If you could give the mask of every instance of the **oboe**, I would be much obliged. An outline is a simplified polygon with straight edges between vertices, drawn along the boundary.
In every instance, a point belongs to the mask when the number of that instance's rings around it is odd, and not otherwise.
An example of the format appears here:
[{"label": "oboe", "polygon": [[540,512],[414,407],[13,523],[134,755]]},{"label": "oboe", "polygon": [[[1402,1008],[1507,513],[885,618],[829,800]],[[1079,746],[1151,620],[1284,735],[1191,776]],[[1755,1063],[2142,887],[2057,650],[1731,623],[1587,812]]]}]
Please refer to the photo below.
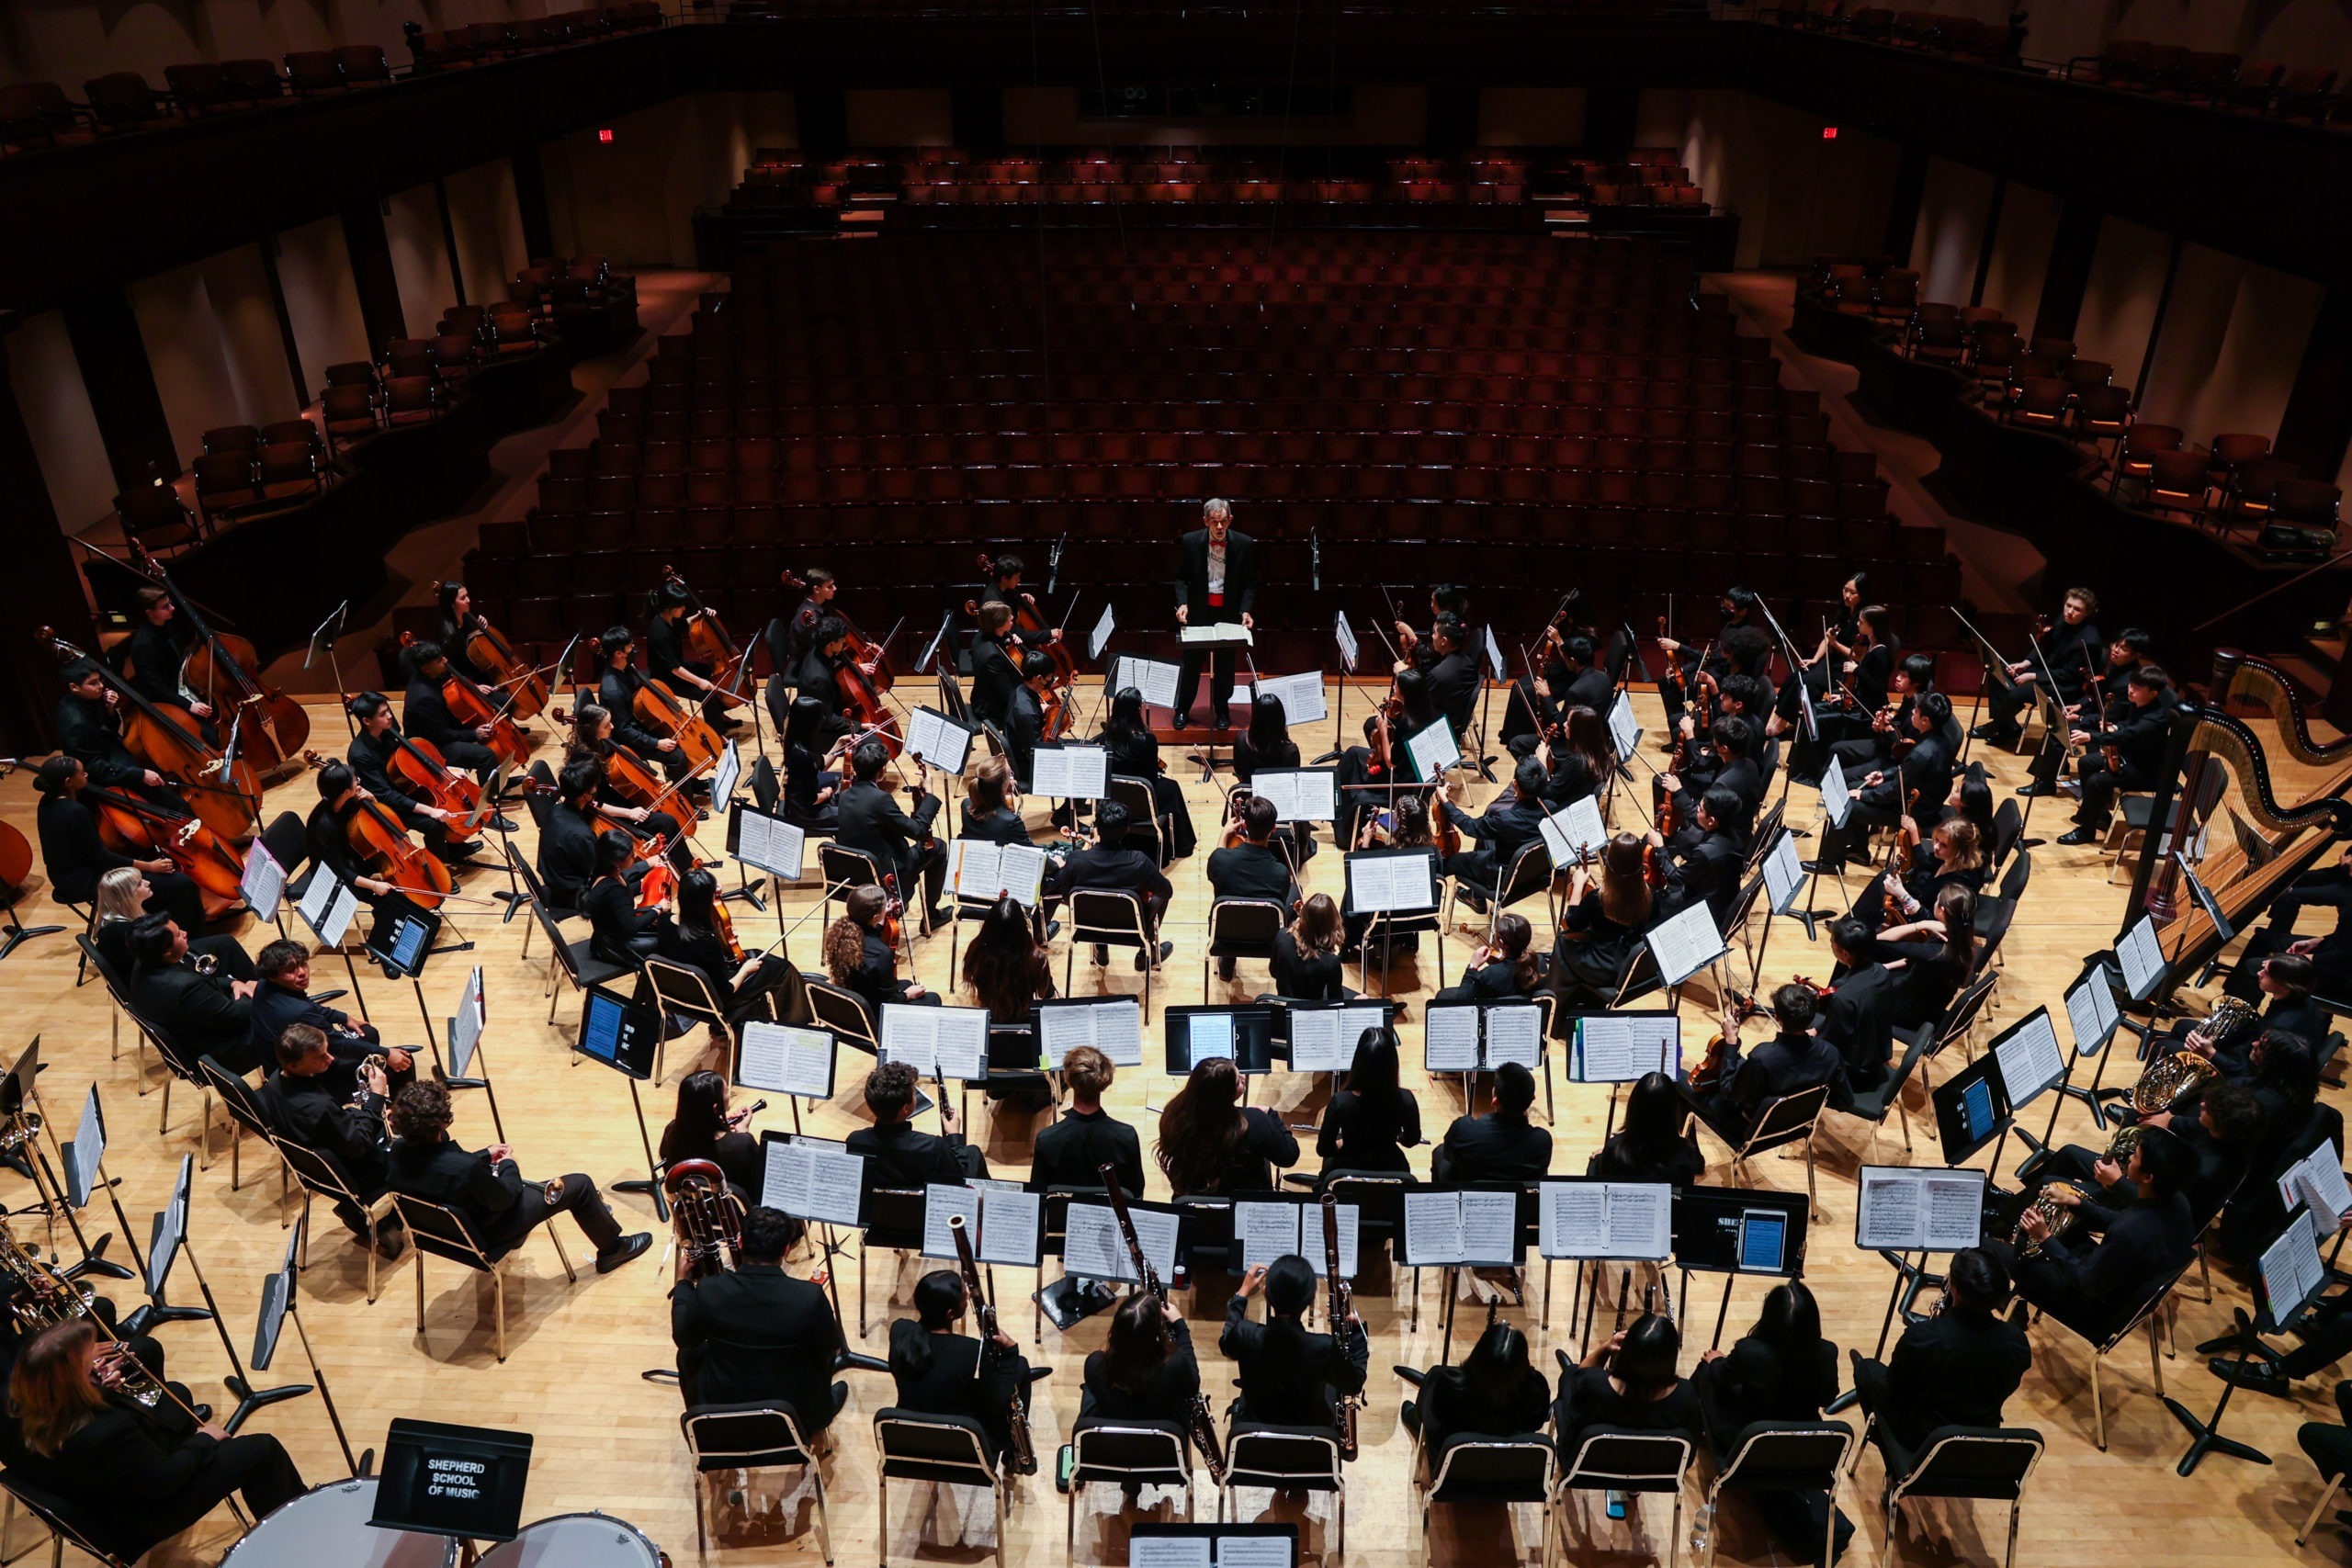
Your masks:
[{"label": "oboe", "polygon": [[[1142,1246],[1113,1165],[1105,1163],[1099,1168],[1114,1215],[1138,1279],[1140,1291],[1164,1306],[1166,1302],[1165,1289]],[[1207,1395],[1196,1390],[1188,1421],[1192,1438],[1216,1483],[1222,1483],[1227,1467]]]},{"label": "oboe", "polygon": [[[964,1280],[983,1344],[983,1354],[1001,1353],[995,1342],[999,1332],[996,1311],[987,1299],[965,1215],[950,1215],[949,1224]],[[1012,1466],[1021,1474],[1035,1474],[1037,1464],[1029,1427],[1027,1408],[1017,1388],[1008,1401],[1008,1424]]]},{"label": "oboe", "polygon": [[[1335,1344],[1344,1347],[1351,1307],[1351,1286],[1341,1275],[1337,1197],[1328,1187],[1320,1197],[1326,1260],[1330,1327]],[[1357,1396],[1352,1394],[1341,1398],[1337,1412],[1340,1458],[1345,1461],[1353,1461],[1359,1453]]]}]

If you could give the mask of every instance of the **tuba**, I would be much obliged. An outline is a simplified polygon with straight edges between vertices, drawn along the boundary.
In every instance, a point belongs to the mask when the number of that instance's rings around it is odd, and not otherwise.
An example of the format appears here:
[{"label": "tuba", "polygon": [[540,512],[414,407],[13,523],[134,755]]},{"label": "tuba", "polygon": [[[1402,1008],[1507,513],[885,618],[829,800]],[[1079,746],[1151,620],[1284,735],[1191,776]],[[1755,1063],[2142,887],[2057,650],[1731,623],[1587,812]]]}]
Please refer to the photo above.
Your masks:
[{"label": "tuba", "polygon": [[729,1187],[720,1168],[709,1160],[687,1159],[670,1166],[663,1178],[663,1190],[670,1202],[673,1241],[678,1252],[677,1278],[689,1282],[729,1270],[740,1262],[743,1205]]},{"label": "tuba", "polygon": [[[2057,1194],[2071,1195],[2079,1201],[2085,1196],[2080,1189],[2071,1182],[2052,1181],[2044,1185],[2020,1212],[2018,1224],[2012,1234],[2011,1246],[2021,1249],[2020,1256],[2038,1256],[2041,1247],[2064,1234],[2077,1219],[2077,1209],[2053,1201]],[[2026,1234],[2023,1223],[2026,1215],[2039,1212],[2049,1224],[2049,1235],[2043,1242],[2034,1243]]]}]

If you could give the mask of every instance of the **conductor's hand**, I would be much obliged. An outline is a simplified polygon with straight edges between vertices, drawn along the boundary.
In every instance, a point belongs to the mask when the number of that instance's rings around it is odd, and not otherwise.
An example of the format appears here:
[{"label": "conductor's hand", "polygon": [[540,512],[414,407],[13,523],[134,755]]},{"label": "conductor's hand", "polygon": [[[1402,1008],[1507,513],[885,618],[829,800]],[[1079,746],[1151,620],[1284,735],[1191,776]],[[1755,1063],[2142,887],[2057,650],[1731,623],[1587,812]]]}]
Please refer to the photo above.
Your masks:
[{"label": "conductor's hand", "polygon": [[1181,604],[1176,608],[1176,618],[1180,626],[1189,624],[1189,610],[1188,606]]},{"label": "conductor's hand", "polygon": [[1245,1272],[1240,1282],[1239,1293],[1246,1298],[1256,1295],[1261,1289],[1268,1271],[1265,1264],[1251,1264]]},{"label": "conductor's hand", "polygon": [[1240,623],[1245,630],[1254,630],[1254,619],[1251,614],[1248,612],[1243,612],[1240,618]]}]

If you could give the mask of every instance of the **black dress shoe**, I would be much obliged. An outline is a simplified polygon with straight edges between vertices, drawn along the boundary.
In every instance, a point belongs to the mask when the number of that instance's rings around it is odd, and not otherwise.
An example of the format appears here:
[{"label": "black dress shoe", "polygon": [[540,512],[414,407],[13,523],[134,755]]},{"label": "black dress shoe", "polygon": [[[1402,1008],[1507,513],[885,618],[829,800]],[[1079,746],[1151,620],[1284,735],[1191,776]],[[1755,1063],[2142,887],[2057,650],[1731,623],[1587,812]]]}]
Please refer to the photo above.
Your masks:
[{"label": "black dress shoe", "polygon": [[2021,731],[2016,727],[2007,724],[1989,721],[1977,726],[1969,732],[1973,739],[1997,743],[2005,743],[2015,739]]},{"label": "black dress shoe", "polygon": [[2241,1363],[2232,1357],[2215,1356],[2209,1360],[2209,1371],[2226,1381],[2233,1380],[2242,1388],[2282,1398],[2292,1397],[2293,1381],[2276,1367],[2257,1362]]},{"label": "black dress shoe", "polygon": [[651,1245],[651,1233],[637,1233],[624,1237],[611,1248],[597,1255],[594,1264],[599,1274],[608,1273],[645,1253]]},{"label": "black dress shoe", "polygon": [[2054,841],[2063,846],[2078,847],[2094,843],[2104,835],[2104,828],[2078,827],[2060,837]]},{"label": "black dress shoe", "polygon": [[1187,710],[1176,712],[1172,716],[1171,723],[1172,728],[1178,730],[1189,729],[1193,727],[1191,714]]},{"label": "black dress shoe", "polygon": [[2061,793],[2056,784],[2035,782],[2017,791],[2017,795],[2021,797],[2052,797]]},{"label": "black dress shoe", "polygon": [[519,830],[519,826],[515,821],[500,813],[492,818],[489,825],[494,829],[503,833],[511,833]]},{"label": "black dress shoe", "polygon": [[1840,862],[1815,859],[1801,861],[1801,869],[1809,874],[1835,877],[1842,874],[1842,865]]}]

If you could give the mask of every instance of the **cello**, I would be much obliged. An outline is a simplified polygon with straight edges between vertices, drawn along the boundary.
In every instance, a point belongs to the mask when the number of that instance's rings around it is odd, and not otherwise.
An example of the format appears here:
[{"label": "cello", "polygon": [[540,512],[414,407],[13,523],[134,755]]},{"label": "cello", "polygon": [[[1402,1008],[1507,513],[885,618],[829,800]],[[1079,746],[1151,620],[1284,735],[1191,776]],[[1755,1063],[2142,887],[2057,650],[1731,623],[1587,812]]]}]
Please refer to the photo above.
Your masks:
[{"label": "cello", "polygon": [[396,891],[427,911],[437,908],[456,888],[447,865],[410,839],[405,828],[390,809],[361,790],[346,831],[355,853],[372,863],[379,877],[391,884]]},{"label": "cello", "polygon": [[217,709],[232,709],[237,716],[240,747],[262,773],[273,774],[300,764],[311,729],[306,709],[282,691],[264,685],[256,673],[261,667],[256,648],[248,639],[214,631],[165,570],[136,539],[129,545],[134,567],[166,594],[196,637],[182,660],[179,682]]},{"label": "cello", "polygon": [[[858,668],[867,683],[878,693],[886,693],[893,689],[896,680],[887,654],[888,637],[881,645],[873,644],[846,614],[836,607],[829,606],[827,612],[842,621],[849,642],[848,657]],[[806,581],[786,569],[780,573],[781,583],[788,590],[807,592]]]},{"label": "cello", "polygon": [[641,678],[631,699],[633,714],[650,729],[673,740],[691,766],[691,777],[715,768],[723,749],[718,735],[700,714],[685,707],[662,681],[650,678]]},{"label": "cello", "polygon": [[431,742],[402,735],[386,767],[391,776],[413,790],[426,804],[451,815],[442,825],[451,843],[469,841],[480,833],[484,821],[481,786],[469,774],[451,771],[439,749]]},{"label": "cello", "polygon": [[[100,678],[119,701],[124,748],[135,758],[187,793],[189,807],[210,833],[225,840],[251,837],[257,829],[262,786],[252,762],[241,756],[232,761],[205,742],[194,717],[152,704],[102,660],[95,660]],[[45,625],[36,635],[71,660],[88,657]]]},{"label": "cello", "polygon": [[138,795],[85,784],[82,791],[83,803],[93,812],[103,841],[115,850],[138,859],[164,859],[198,885],[207,918],[217,919],[245,903],[243,889],[243,858],[194,816],[182,816]]},{"label": "cello", "polygon": [[[1014,613],[1014,627],[1023,634],[1042,637],[1059,628],[1047,628],[1033,596],[1024,591],[1006,602]],[[1066,641],[1057,637],[1035,646],[1052,660],[1056,667],[1055,685],[1065,688],[1073,682],[1077,674],[1075,656]],[[997,580],[993,557],[984,552],[978,556],[978,566],[983,579],[991,583]],[[967,601],[967,615],[978,615],[974,603]],[[1077,601],[1074,594],[1072,609]]]},{"label": "cello", "polygon": [[[662,802],[676,792],[677,786],[667,785],[633,750],[616,741],[606,740],[605,751],[596,758],[605,768],[605,781],[632,806],[649,810],[658,809]],[[571,712],[560,706],[551,710],[550,716],[556,723],[571,727],[576,721]]]},{"label": "cello", "polygon": [[673,567],[665,566],[662,570],[665,582],[676,582],[690,602],[684,620],[684,647],[689,657],[711,666],[709,680],[723,694],[730,693],[740,672],[744,655],[716,613],[707,608]]},{"label": "cello", "polygon": [[[500,711],[485,691],[458,671],[453,662],[447,665],[440,682],[440,694],[453,718],[463,726],[490,731],[483,740],[501,764],[520,773],[529,762],[531,746],[512,717]],[[416,642],[413,633],[401,632],[399,644],[405,654]]]},{"label": "cello", "polygon": [[[550,695],[548,683],[540,671],[517,656],[511,646],[485,617],[469,611],[469,627],[464,631],[464,653],[476,667],[492,675],[492,689],[506,695],[508,716],[523,723],[536,717],[545,709]],[[444,591],[444,584],[435,583],[436,596]]]}]

